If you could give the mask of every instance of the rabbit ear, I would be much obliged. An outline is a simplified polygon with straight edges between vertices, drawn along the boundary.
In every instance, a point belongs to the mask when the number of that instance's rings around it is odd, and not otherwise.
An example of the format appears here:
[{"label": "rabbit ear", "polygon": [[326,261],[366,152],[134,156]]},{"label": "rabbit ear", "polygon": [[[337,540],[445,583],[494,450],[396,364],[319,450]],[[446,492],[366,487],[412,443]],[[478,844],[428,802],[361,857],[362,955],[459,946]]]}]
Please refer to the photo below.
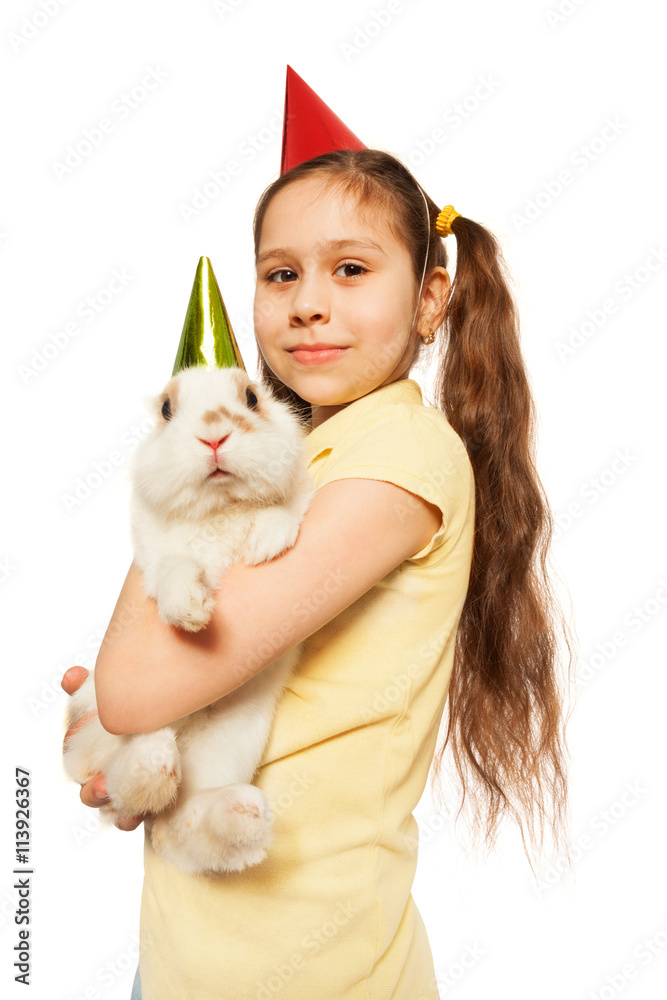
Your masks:
[{"label": "rabbit ear", "polygon": [[142,404],[149,412],[153,413],[155,409],[157,401],[159,397],[153,394],[146,394],[139,397]]},{"label": "rabbit ear", "polygon": [[160,420],[163,401],[163,394],[158,395],[154,394],[140,396],[141,401],[150,414],[152,416],[158,421]]}]

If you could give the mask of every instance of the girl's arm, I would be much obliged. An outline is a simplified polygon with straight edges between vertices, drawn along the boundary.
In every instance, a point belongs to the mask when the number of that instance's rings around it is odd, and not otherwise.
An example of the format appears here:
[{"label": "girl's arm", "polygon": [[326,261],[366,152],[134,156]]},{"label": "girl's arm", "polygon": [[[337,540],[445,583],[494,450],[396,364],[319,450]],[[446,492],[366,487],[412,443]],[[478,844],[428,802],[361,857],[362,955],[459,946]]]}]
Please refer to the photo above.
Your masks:
[{"label": "girl's arm", "polygon": [[237,688],[284,653],[334,618],[401,563],[424,547],[442,524],[439,508],[391,483],[377,480],[348,479],[331,482],[318,490],[303,521],[294,547],[258,567],[237,563],[226,572],[216,593],[216,607],[209,625],[199,633],[187,633],[161,621],[155,601],[144,594],[141,571],[132,563],[96,661],[95,678],[97,702],[101,724],[112,734],[128,734],[153,730],[210,704]]}]

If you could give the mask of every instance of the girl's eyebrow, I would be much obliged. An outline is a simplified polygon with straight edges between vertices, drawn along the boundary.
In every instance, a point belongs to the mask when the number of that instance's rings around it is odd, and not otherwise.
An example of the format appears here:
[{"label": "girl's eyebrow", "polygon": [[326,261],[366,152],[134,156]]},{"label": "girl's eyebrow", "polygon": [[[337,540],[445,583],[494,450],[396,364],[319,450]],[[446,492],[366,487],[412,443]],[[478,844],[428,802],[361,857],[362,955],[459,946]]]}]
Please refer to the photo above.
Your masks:
[{"label": "girl's eyebrow", "polygon": [[[386,256],[385,252],[379,244],[373,241],[367,240],[345,239],[331,240],[318,245],[321,251],[338,250],[348,248],[352,248],[366,250],[374,250]],[[296,251],[291,248],[276,248],[265,251],[259,255],[256,262],[256,266],[258,267],[267,260],[273,257],[296,255]]]}]

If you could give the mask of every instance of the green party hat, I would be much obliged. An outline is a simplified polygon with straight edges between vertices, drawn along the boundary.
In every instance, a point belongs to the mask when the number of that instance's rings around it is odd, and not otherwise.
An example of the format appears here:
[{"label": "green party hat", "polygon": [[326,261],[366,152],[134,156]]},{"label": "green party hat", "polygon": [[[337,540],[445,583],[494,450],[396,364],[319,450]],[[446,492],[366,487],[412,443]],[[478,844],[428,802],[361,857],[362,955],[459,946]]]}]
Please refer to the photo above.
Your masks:
[{"label": "green party hat", "polygon": [[185,319],[172,374],[176,374],[183,369],[199,365],[210,367],[236,367],[246,370],[232,328],[209,258],[202,255],[199,261]]}]

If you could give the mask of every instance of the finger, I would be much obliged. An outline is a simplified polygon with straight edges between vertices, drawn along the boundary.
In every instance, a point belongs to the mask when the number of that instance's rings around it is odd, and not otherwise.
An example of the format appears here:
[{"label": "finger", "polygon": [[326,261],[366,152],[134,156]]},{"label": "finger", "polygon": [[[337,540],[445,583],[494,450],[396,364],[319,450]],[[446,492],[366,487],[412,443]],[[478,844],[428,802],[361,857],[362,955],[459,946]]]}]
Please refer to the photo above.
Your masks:
[{"label": "finger", "polygon": [[104,775],[97,775],[81,786],[80,795],[81,800],[85,805],[96,808],[109,803],[109,799],[107,795],[106,786]]},{"label": "finger", "polygon": [[131,817],[123,816],[118,815],[113,823],[119,830],[128,832],[134,830],[144,821],[144,815]]},{"label": "finger", "polygon": [[81,685],[87,677],[89,672],[86,668],[76,665],[68,669],[63,676],[61,683],[61,687],[71,696]]}]

